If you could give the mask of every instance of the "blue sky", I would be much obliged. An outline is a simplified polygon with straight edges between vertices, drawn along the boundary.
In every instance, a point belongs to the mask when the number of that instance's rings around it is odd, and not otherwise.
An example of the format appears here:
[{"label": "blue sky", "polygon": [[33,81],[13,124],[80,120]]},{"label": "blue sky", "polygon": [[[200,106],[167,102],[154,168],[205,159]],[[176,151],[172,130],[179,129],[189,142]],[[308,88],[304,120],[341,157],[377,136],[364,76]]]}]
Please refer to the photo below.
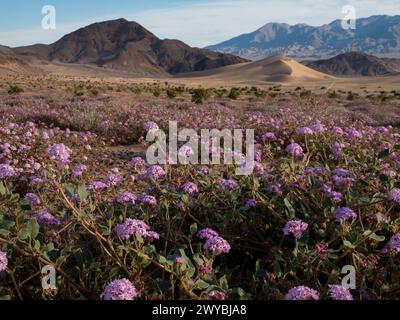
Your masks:
[{"label": "blue sky", "polygon": [[[1,0],[0,7],[0,44],[11,46],[26,45],[36,43],[50,43],[55,41],[65,34],[94,22],[124,17],[129,20],[137,21],[161,38],[174,38],[182,40],[193,46],[201,47],[223,41],[240,34],[253,31],[269,22],[304,23],[315,25],[321,25],[343,17],[342,7],[347,4],[354,5],[358,17],[364,17],[376,14],[400,15],[400,0],[248,0],[95,0]],[[41,25],[42,15],[41,10],[44,5],[52,5],[56,8],[57,18],[57,30],[42,30]]]}]

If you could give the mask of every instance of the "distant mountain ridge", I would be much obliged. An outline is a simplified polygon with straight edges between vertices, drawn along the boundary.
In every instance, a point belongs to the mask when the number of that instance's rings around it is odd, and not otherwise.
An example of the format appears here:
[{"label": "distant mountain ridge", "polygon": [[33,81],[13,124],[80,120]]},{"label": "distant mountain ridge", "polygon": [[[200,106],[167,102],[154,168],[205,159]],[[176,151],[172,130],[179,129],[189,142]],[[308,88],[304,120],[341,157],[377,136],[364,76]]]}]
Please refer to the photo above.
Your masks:
[{"label": "distant mountain ridge", "polygon": [[127,71],[146,76],[172,74],[204,70],[247,61],[246,60],[229,54],[218,53],[205,49],[193,48],[178,40],[162,40],[136,22],[130,22],[124,19],[117,19],[93,24],[66,35],[56,42],[49,45],[35,45],[12,49],[18,55],[26,58],[33,57],[50,61],[56,61],[66,63],[89,64],[116,70]]},{"label": "distant mountain ridge", "polygon": [[344,53],[330,59],[314,61],[304,61],[303,64],[317,71],[336,76],[380,76],[396,74],[400,72],[400,59],[379,58],[375,56],[360,52],[350,52],[348,53]]},{"label": "distant mountain ridge", "polygon": [[341,28],[341,20],[336,20],[329,24],[318,27],[301,24],[291,25],[283,23],[269,23],[254,32],[241,35],[227,41],[207,47],[211,50],[240,56],[247,59],[254,60],[262,59],[277,54],[282,54],[291,58],[302,60],[309,59],[323,59],[330,58],[342,53],[356,51],[363,52],[381,57],[387,57],[400,58],[400,16],[377,15],[367,18],[361,18],[357,20],[355,30]]}]

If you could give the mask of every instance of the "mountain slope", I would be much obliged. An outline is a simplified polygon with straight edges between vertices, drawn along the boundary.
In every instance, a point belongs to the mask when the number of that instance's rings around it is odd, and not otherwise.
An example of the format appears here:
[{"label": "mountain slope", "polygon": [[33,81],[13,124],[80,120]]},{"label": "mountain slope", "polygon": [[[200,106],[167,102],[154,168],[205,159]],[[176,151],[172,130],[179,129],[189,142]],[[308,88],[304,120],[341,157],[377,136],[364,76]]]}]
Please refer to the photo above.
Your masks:
[{"label": "mountain slope", "polygon": [[203,70],[242,62],[246,60],[234,56],[215,52],[204,49],[193,48],[177,40],[161,40],[139,24],[122,19],[92,24],[80,29],[65,36],[58,41],[50,45],[37,45],[15,48],[14,51],[21,56],[37,57],[45,60],[79,64],[89,64],[112,69],[132,72],[144,75],[161,75]]},{"label": "mountain slope", "polygon": [[31,69],[27,63],[22,59],[18,58],[16,54],[11,50],[11,48],[3,46],[0,45],[0,69],[13,72],[22,72],[31,70]]},{"label": "mountain slope", "polygon": [[208,47],[208,49],[231,54],[238,55],[247,59],[256,60],[280,53],[292,58],[301,59],[323,59],[332,57],[345,52],[356,51],[360,51],[380,56],[400,58],[400,16],[374,16],[367,18],[361,18],[357,20],[356,26],[356,30],[344,30],[341,25],[341,20],[337,20],[329,24],[318,27],[315,27],[304,24],[290,25],[282,23],[269,23],[256,31],[248,34],[241,35],[230,40]]},{"label": "mountain slope", "polygon": [[324,73],[339,76],[376,76],[396,74],[396,73],[400,72],[400,60],[398,60],[399,65],[396,64],[396,59],[381,59],[377,57],[359,52],[351,52],[347,53],[341,54],[333,58],[325,60],[311,61],[302,62],[304,65]]}]

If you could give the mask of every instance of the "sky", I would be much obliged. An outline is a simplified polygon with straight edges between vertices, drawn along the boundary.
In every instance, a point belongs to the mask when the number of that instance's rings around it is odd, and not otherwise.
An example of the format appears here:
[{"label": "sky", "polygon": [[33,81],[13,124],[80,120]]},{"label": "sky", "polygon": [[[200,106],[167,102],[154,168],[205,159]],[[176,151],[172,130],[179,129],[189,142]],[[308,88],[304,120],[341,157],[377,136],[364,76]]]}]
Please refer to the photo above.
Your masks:
[{"label": "sky", "polygon": [[[0,44],[12,47],[40,43],[52,43],[68,33],[92,23],[107,20],[122,18],[139,23],[161,38],[178,39],[187,43],[192,46],[202,47],[224,41],[244,33],[252,32],[270,22],[283,22],[291,24],[302,23],[317,26],[325,24],[344,17],[341,9],[346,5],[353,5],[356,11],[356,17],[366,17],[377,14],[400,15],[400,0],[244,0],[0,0]],[[56,10],[56,28],[52,30],[46,30],[42,28],[42,8],[46,5],[52,5]]]}]

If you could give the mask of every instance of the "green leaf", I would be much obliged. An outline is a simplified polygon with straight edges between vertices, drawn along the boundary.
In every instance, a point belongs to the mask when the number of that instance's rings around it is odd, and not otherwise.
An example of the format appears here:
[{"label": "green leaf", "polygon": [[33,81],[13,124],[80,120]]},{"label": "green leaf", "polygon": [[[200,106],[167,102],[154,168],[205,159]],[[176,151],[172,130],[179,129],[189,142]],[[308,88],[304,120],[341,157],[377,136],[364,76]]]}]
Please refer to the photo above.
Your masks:
[{"label": "green leaf", "polygon": [[22,228],[18,233],[17,238],[18,236],[18,239],[23,241],[27,239],[28,238],[30,233],[28,229],[26,228]]},{"label": "green leaf", "polygon": [[32,219],[27,223],[27,227],[29,234],[29,235],[31,238],[32,239],[36,239],[37,235],[38,237],[40,227],[36,219]]},{"label": "green leaf", "polygon": [[75,188],[73,184],[64,184],[64,188],[66,192],[66,193],[69,197],[73,196],[75,192]]},{"label": "green leaf", "polygon": [[344,240],[343,242],[344,246],[349,247],[347,248],[355,249],[355,247],[350,241]]},{"label": "green leaf", "polygon": [[4,196],[5,194],[6,196],[6,189],[3,183],[4,182],[0,182],[0,195]]},{"label": "green leaf", "polygon": [[370,230],[366,230],[368,231],[365,231],[363,235],[366,236],[370,237],[369,238],[374,240],[378,242],[381,242],[385,240],[385,236],[380,236],[374,233]]},{"label": "green leaf", "polygon": [[35,239],[34,246],[34,247],[36,251],[40,251],[41,246],[40,241],[36,240]]},{"label": "green leaf", "polygon": [[289,218],[294,218],[295,216],[295,210],[292,205],[288,199],[289,198],[285,198],[284,201],[284,203],[289,213],[288,219]]},{"label": "green leaf", "polygon": [[395,146],[394,144],[394,149],[400,151],[400,144],[396,144]]},{"label": "green leaf", "polygon": [[159,260],[159,263],[164,265],[165,264],[167,263],[167,260],[164,256],[160,256],[158,260]]},{"label": "green leaf", "polygon": [[222,290],[223,289],[225,291],[227,291],[229,289],[228,282],[225,274],[224,276],[220,278],[219,283],[219,284]]},{"label": "green leaf", "polygon": [[382,151],[378,154],[378,159],[382,159],[388,156],[389,156],[390,152],[390,150],[388,149],[386,149]]},{"label": "green leaf", "polygon": [[7,237],[10,233],[10,231],[4,229],[0,229],[0,235]]},{"label": "green leaf", "polygon": [[197,288],[202,289],[207,289],[210,285],[210,284],[200,279],[195,283],[195,284]]},{"label": "green leaf", "polygon": [[198,227],[196,223],[193,223],[190,227],[190,233],[192,236],[196,234],[198,229]]},{"label": "green leaf", "polygon": [[79,185],[78,188],[78,193],[79,197],[82,202],[86,200],[89,194],[87,191],[85,186],[83,185]]}]

